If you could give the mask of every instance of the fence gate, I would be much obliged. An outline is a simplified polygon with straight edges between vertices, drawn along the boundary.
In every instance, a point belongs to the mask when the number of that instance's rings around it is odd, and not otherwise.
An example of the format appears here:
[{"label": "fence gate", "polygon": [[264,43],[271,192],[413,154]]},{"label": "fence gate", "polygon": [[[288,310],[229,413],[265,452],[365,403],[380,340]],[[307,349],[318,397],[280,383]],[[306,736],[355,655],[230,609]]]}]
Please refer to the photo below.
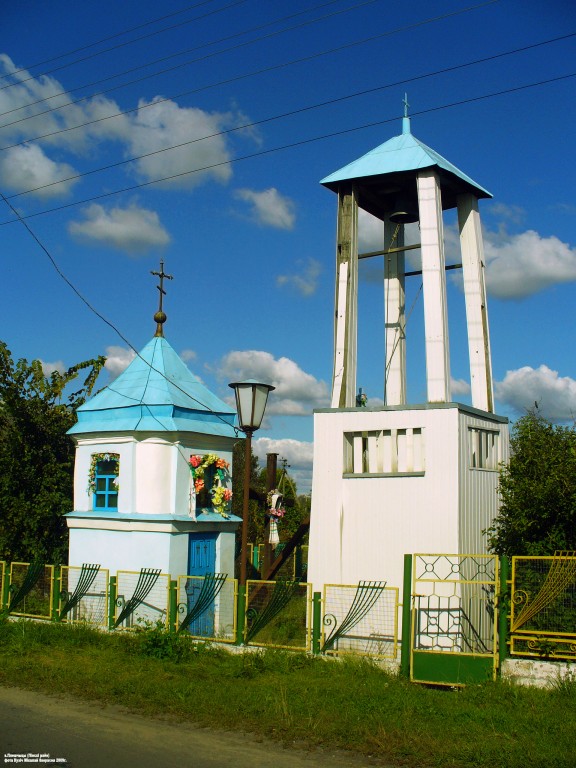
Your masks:
[{"label": "fence gate", "polygon": [[411,655],[411,681],[453,686],[495,679],[498,665],[498,649],[497,622],[498,558],[491,555],[461,555],[415,554],[413,558]]}]

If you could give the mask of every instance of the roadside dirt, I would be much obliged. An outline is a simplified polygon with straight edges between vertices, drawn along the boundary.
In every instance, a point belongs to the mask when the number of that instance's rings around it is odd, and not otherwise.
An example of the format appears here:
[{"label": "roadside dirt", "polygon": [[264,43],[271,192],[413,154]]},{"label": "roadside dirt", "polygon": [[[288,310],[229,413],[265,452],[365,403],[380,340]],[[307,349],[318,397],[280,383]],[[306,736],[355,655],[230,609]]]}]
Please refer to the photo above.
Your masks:
[{"label": "roadside dirt", "polygon": [[25,768],[32,764],[43,765],[63,765],[70,768],[172,768],[177,765],[192,768],[366,768],[383,763],[364,758],[324,749],[307,752],[298,749],[284,748],[276,743],[243,734],[205,729],[188,723],[176,723],[142,717],[128,712],[124,708],[91,703],[58,695],[52,696],[28,690],[0,687],[0,759],[5,765],[18,764]]}]

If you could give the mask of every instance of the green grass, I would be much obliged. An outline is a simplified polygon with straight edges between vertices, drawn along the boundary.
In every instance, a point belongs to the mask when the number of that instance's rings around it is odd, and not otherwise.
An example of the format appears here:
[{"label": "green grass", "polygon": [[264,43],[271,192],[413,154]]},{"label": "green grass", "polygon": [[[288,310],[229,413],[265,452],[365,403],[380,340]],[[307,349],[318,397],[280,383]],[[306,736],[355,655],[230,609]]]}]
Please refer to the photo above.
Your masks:
[{"label": "green grass", "polygon": [[426,688],[397,679],[367,660],[350,658],[340,662],[275,650],[237,654],[183,637],[169,635],[153,626],[135,632],[107,634],[82,626],[19,621],[0,623],[0,683],[123,705],[148,716],[166,715],[212,727],[249,731],[301,746],[326,745],[374,756],[381,764],[416,767],[573,768],[576,738],[576,683],[562,680],[550,690],[517,687],[499,682],[457,690]]}]

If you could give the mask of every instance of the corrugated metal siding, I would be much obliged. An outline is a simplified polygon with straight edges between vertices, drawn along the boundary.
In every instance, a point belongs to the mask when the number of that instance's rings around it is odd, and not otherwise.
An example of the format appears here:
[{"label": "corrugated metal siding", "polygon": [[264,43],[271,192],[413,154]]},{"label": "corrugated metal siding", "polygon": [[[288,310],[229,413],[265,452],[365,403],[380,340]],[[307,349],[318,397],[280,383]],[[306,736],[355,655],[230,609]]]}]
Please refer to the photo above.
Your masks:
[{"label": "corrugated metal siding", "polygon": [[499,474],[497,470],[471,468],[470,453],[470,428],[476,428],[499,433],[499,463],[508,462],[509,448],[508,424],[490,420],[464,412],[459,412],[459,542],[460,553],[487,553],[487,539],[481,532],[489,527],[499,509],[498,486]]}]

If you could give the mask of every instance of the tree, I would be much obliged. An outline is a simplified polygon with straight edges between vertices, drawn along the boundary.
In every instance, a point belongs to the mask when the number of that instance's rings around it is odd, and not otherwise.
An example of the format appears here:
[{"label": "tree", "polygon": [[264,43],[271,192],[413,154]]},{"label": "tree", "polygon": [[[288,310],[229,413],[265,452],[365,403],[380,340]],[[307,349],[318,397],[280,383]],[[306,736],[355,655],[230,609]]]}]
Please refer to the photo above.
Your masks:
[{"label": "tree", "polygon": [[576,427],[565,427],[552,424],[536,412],[529,412],[514,424],[511,436],[511,457],[508,465],[501,470],[499,488],[501,499],[501,508],[491,527],[487,531],[489,548],[497,554],[516,555],[552,555],[557,550],[576,550]]},{"label": "tree", "polygon": [[[0,341],[0,557],[10,561],[31,561],[36,558],[55,563],[65,561],[67,550],[67,529],[63,515],[72,510],[74,447],[66,432],[75,422],[75,411],[90,395],[105,361],[104,356],[77,364],[61,374],[57,370],[48,377],[44,375],[41,362],[22,359],[15,363],[6,344]],[[83,370],[88,372],[81,388],[69,394],[64,393]]]}]

